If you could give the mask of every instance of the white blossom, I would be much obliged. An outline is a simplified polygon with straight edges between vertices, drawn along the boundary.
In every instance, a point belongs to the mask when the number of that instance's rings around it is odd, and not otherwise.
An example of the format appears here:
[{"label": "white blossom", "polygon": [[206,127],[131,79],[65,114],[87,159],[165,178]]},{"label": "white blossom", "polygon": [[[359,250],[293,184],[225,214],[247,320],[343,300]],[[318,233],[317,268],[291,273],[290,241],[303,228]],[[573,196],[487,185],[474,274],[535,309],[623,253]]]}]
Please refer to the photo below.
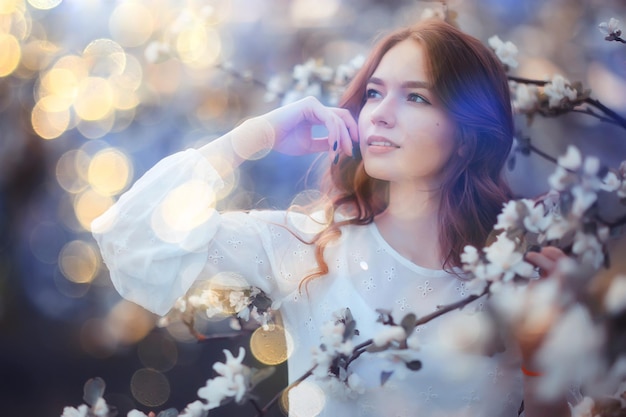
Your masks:
[{"label": "white blossom", "polygon": [[499,59],[502,63],[509,66],[513,68],[517,67],[518,63],[516,59],[517,54],[518,50],[515,44],[514,45],[511,41],[503,42],[496,34],[488,39],[488,45],[492,48]]},{"label": "white blossom", "polygon": [[506,230],[517,226],[519,221],[519,214],[518,210],[517,201],[511,200],[504,204],[504,206],[501,212],[497,217],[497,222],[493,229],[499,229]]},{"label": "white blossom", "polygon": [[373,338],[373,342],[375,346],[385,346],[393,342],[400,342],[405,340],[407,336],[405,331],[403,327],[399,326],[384,326],[384,328],[376,334]]},{"label": "white blossom", "polygon": [[601,189],[605,191],[612,192],[619,190],[622,185],[621,181],[618,177],[615,172],[609,171],[602,180]]},{"label": "white blossom", "polygon": [[474,246],[470,245],[466,245],[462,254],[461,255],[461,261],[464,265],[464,270],[466,265],[468,268],[465,270],[471,270],[473,266],[477,263],[479,259],[478,250]]},{"label": "white blossom", "polygon": [[130,411],[129,411],[127,415],[127,417],[148,417],[146,414],[138,410],[134,409]]},{"label": "white blossom", "polygon": [[550,241],[560,239],[564,237],[569,232],[576,229],[577,224],[569,219],[565,219],[561,217],[555,217],[551,223],[547,228],[545,234],[545,239]]},{"label": "white blossom", "polygon": [[531,112],[537,108],[539,101],[539,90],[537,86],[520,83],[516,83],[515,85],[513,105],[514,110],[518,113],[527,113]]},{"label": "white blossom", "polygon": [[574,243],[572,247],[572,252],[578,255],[581,263],[591,265],[595,268],[600,268],[604,259],[602,245],[595,235],[578,231],[574,238]]},{"label": "white blossom", "polygon": [[418,336],[416,332],[414,332],[406,339],[407,347],[408,349],[417,350],[419,350],[421,344]]},{"label": "white blossom", "polygon": [[577,147],[573,145],[569,145],[564,155],[558,157],[557,162],[560,167],[574,171],[579,169],[582,165],[583,160],[581,153]]},{"label": "white blossom", "polygon": [[604,297],[604,304],[606,311],[610,314],[618,314],[626,309],[626,275],[616,275],[613,279]]},{"label": "white blossom", "polygon": [[589,156],[584,159],[583,167],[583,171],[586,175],[591,176],[596,176],[599,171],[601,167],[601,166],[599,158],[593,156]]},{"label": "white blossom", "polygon": [[537,392],[547,399],[554,399],[564,394],[569,388],[572,383],[591,381],[603,371],[603,366],[600,354],[604,341],[604,332],[594,324],[589,312],[585,307],[579,304],[573,304],[560,318],[551,330],[535,355],[535,360],[539,369],[543,371],[543,376],[537,380]]},{"label": "white blossom", "polygon": [[208,413],[204,405],[205,404],[198,400],[187,405],[186,409],[182,413],[177,416],[179,417],[205,417]]},{"label": "white blossom", "polygon": [[570,183],[572,178],[571,174],[564,168],[562,166],[558,165],[555,170],[548,178],[548,182],[550,186],[553,190],[560,191],[564,191]]},{"label": "white blossom", "polygon": [[560,107],[562,99],[567,99],[571,101],[575,100],[577,96],[577,92],[570,87],[570,82],[561,75],[558,74],[553,76],[552,80],[544,86],[544,93],[549,97],[549,107],[553,108]]},{"label": "white blossom", "polygon": [[584,397],[582,401],[581,401],[575,406],[571,408],[571,417],[594,417],[593,410],[595,403],[593,399],[589,397]]},{"label": "white blossom", "polygon": [[268,80],[266,87],[266,92],[264,98],[265,102],[270,102],[278,98],[282,94],[284,93],[285,87],[283,84],[282,78],[278,76],[273,76]]},{"label": "white blossom", "polygon": [[573,215],[581,218],[585,211],[593,205],[597,199],[597,194],[594,190],[587,189],[579,185],[575,185],[571,190],[572,195],[574,198],[571,211]]},{"label": "white blossom", "polygon": [[[237,314],[239,316],[247,320],[248,318],[248,310],[247,308],[250,303],[249,297],[242,291],[229,291],[229,301],[230,305]],[[245,318],[240,315],[241,314],[246,316]]]},{"label": "white blossom", "polygon": [[348,387],[355,393],[358,394],[363,394],[365,391],[365,387],[363,382],[361,378],[357,374],[353,372],[348,377],[346,382]]},{"label": "white blossom", "polygon": [[494,243],[484,249],[487,259],[495,270],[502,274],[502,280],[507,281],[513,278],[517,274],[527,277],[532,276],[534,269],[531,264],[524,261],[522,253],[518,251],[515,242],[507,238],[504,234],[500,234]]},{"label": "white blossom", "polygon": [[345,330],[345,324],[342,322],[326,322],[321,329],[321,345],[312,349],[313,364],[317,366],[313,373],[318,377],[328,377],[328,369],[334,359],[340,355],[351,355],[353,348],[353,343],[349,338],[344,342],[343,337]]},{"label": "white blossom", "polygon": [[78,408],[70,407],[66,407],[63,409],[63,413],[60,417],[87,417],[89,410],[88,406],[84,404],[82,406],[81,404]]},{"label": "white blossom", "polygon": [[213,365],[213,369],[220,375],[207,381],[206,385],[198,390],[199,397],[208,401],[207,408],[208,410],[218,407],[224,399],[232,397],[239,403],[249,388],[249,380],[251,372],[250,368],[242,364],[245,353],[244,347],[240,347],[238,356],[235,358],[229,350],[223,350],[226,357],[226,362],[222,363],[218,362]]},{"label": "white blossom", "polygon": [[92,409],[92,413],[93,413],[95,417],[104,417],[108,416],[109,410],[109,408],[105,400],[101,397],[97,399],[95,404],[93,404]]},{"label": "white blossom", "polygon": [[611,17],[608,22],[601,22],[598,26],[599,30],[604,34],[608,36],[614,34],[616,34],[621,31],[619,26],[620,22],[619,20],[612,17]]}]

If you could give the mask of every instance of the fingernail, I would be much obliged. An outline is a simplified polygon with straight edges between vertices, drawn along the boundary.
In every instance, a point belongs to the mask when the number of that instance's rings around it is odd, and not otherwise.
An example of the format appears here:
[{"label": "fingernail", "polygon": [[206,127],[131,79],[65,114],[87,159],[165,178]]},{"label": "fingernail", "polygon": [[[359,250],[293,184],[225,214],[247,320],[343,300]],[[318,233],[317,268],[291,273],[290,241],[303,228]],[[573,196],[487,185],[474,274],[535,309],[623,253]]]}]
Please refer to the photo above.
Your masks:
[{"label": "fingernail", "polygon": [[338,147],[338,143],[336,140],[333,145],[333,151],[336,151]]},{"label": "fingernail", "polygon": [[337,165],[336,164],[338,163],[339,159],[339,154],[336,154],[334,159],[333,164]]}]

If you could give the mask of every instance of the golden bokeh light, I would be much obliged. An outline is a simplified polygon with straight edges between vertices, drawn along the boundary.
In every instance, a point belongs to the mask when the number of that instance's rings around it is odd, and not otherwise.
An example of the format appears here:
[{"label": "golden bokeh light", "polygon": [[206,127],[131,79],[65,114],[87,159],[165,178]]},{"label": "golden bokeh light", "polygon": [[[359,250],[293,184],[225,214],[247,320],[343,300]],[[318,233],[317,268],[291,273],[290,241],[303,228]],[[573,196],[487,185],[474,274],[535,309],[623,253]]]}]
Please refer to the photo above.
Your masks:
[{"label": "golden bokeh light", "polygon": [[88,185],[87,178],[87,169],[91,160],[88,154],[82,150],[70,150],[64,153],[58,160],[56,165],[55,174],[57,181],[62,188],[66,191],[74,194],[85,190]]},{"label": "golden bokeh light", "polygon": [[62,249],[59,255],[59,267],[64,276],[70,281],[81,284],[89,283],[94,279],[99,267],[99,259],[95,248],[86,242],[81,240],[74,240],[66,244]]},{"label": "golden bokeh light", "polygon": [[291,18],[295,26],[305,26],[322,25],[327,24],[333,17],[337,15],[340,5],[339,0],[296,0],[291,3]]},{"label": "golden bokeh light", "polygon": [[129,183],[132,176],[132,165],[130,159],[120,150],[113,148],[109,148],[96,153],[93,157],[89,165],[88,172],[88,181],[95,191],[105,196],[112,196],[117,194],[126,188]]},{"label": "golden bokeh light", "polygon": [[206,68],[214,65],[220,56],[222,43],[218,32],[213,29],[204,27],[202,24],[196,23],[189,26],[179,32],[176,43],[176,48],[178,55],[182,62],[193,68]]},{"label": "golden bokeh light", "polygon": [[109,29],[113,38],[117,40],[120,44],[126,47],[135,47],[140,46],[148,41],[154,29],[155,22],[151,11],[148,7],[141,3],[136,1],[128,1],[119,4],[111,14],[109,21]]},{"label": "golden bokeh light", "polygon": [[250,350],[257,360],[267,365],[277,365],[285,362],[292,353],[293,343],[291,336],[281,325],[273,325],[265,329],[262,327],[257,328],[252,335],[250,341]]},{"label": "golden bokeh light", "polygon": [[22,54],[19,42],[13,35],[0,33],[0,77],[4,77],[12,73],[17,67],[20,62],[20,59]]},{"label": "golden bokeh light", "polygon": [[48,111],[59,111],[69,109],[73,102],[79,91],[80,80],[77,77],[77,72],[73,70],[60,66],[53,68],[44,74],[41,78],[39,91],[42,96],[48,98]]},{"label": "golden bokeh light", "polygon": [[110,332],[116,340],[125,345],[131,345],[136,343],[143,339],[154,327],[154,316],[146,310],[134,303],[124,300],[120,300],[110,311],[106,318],[106,322],[110,329]]},{"label": "golden bokeh light", "polygon": [[87,62],[91,75],[107,78],[113,75],[123,73],[126,63],[127,56],[121,45],[111,39],[101,38],[93,41],[88,44],[83,51],[82,57]]},{"label": "golden bokeh light", "polygon": [[29,4],[36,9],[44,10],[48,10],[54,8],[59,5],[62,1],[63,0],[28,0]]},{"label": "golden bokeh light", "polygon": [[88,189],[76,197],[74,201],[74,209],[75,215],[81,226],[86,230],[90,230],[90,225],[92,221],[106,211],[113,203],[113,199],[109,196],[105,196],[93,190]]},{"label": "golden bokeh light", "polygon": [[282,392],[279,404],[281,409],[285,415],[296,417],[314,417],[319,415],[324,407],[326,401],[326,397],[322,389],[314,382],[304,380],[299,384],[292,386]]},{"label": "golden bokeh light", "polygon": [[0,3],[0,15],[9,15],[15,13],[23,13],[25,9],[24,0],[2,0]]},{"label": "golden bokeh light", "polygon": [[199,180],[191,180],[171,190],[154,212],[151,220],[151,224],[154,231],[162,240],[169,242],[180,242],[186,238],[189,233],[209,219],[215,213],[215,197],[213,189],[206,182]]},{"label": "golden bokeh light", "polygon": [[143,368],[135,372],[131,379],[131,391],[135,399],[144,406],[153,407],[157,407],[163,404],[169,399],[170,393],[170,385],[167,377],[163,374],[153,369]]},{"label": "golden bokeh light", "polygon": [[126,54],[125,65],[121,73],[112,74],[109,78],[114,85],[118,88],[130,91],[135,91],[141,86],[143,79],[143,68],[141,63],[135,56]]},{"label": "golden bokeh light", "polygon": [[103,118],[96,120],[89,120],[79,119],[76,128],[85,138],[90,139],[96,139],[101,138],[108,134],[112,129],[115,123],[116,117],[116,112],[111,112]]},{"label": "golden bokeh light", "polygon": [[105,118],[113,109],[113,92],[108,80],[100,77],[88,77],[80,83],[78,94],[74,102],[74,110],[79,117],[85,120],[91,121]]},{"label": "golden bokeh light", "polygon": [[35,133],[44,139],[55,139],[62,135],[68,128],[70,124],[71,118],[69,109],[54,111],[49,109],[57,109],[62,107],[62,101],[53,96],[47,96],[40,99],[33,108],[31,115],[31,123]]},{"label": "golden bokeh light", "polygon": [[178,350],[175,342],[167,333],[159,332],[152,332],[138,344],[137,349],[138,356],[144,367],[155,369],[162,372],[168,371],[176,365],[178,358]]}]

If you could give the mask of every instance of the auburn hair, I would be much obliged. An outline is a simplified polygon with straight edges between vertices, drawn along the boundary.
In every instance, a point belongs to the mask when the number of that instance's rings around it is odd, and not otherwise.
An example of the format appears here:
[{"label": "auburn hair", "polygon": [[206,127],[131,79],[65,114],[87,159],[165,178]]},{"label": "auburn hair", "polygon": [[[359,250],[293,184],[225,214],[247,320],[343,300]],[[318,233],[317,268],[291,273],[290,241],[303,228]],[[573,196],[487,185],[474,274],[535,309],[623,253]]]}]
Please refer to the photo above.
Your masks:
[{"label": "auburn hair", "polygon": [[[402,41],[413,39],[425,49],[427,70],[432,91],[455,123],[457,149],[445,169],[438,220],[440,250],[444,257],[443,268],[450,270],[461,265],[460,258],[464,247],[469,244],[480,248],[484,246],[504,202],[511,198],[511,191],[502,176],[502,170],[511,148],[513,139],[513,121],[507,77],[503,66],[491,50],[480,41],[442,20],[430,19],[388,34],[375,45],[363,66],[349,84],[340,102],[340,106],[349,110],[356,119],[365,103],[366,85],[386,52]],[[329,270],[323,255],[327,244],[341,235],[341,227],[349,224],[364,225],[371,223],[387,207],[388,183],[371,177],[365,172],[363,160],[342,154],[337,164],[331,166],[322,179],[322,189],[331,200],[330,212],[346,213],[346,220],[331,220],[329,225],[313,239],[319,269],[305,278],[303,282],[326,274]]]}]

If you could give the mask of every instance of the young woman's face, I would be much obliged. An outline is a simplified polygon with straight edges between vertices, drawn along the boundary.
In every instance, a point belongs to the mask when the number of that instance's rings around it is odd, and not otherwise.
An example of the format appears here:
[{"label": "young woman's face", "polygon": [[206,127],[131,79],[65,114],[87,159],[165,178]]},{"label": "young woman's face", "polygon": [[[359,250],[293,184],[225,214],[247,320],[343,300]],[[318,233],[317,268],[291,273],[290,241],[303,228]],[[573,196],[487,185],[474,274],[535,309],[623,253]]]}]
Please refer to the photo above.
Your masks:
[{"label": "young woman's face", "polygon": [[454,138],[454,124],[430,89],[424,48],[417,41],[409,39],[397,44],[385,54],[366,86],[366,101],[360,113],[358,123],[359,127],[360,147],[366,172],[372,177],[393,182],[411,182],[424,189],[433,190],[440,186],[446,164],[456,149]]}]

